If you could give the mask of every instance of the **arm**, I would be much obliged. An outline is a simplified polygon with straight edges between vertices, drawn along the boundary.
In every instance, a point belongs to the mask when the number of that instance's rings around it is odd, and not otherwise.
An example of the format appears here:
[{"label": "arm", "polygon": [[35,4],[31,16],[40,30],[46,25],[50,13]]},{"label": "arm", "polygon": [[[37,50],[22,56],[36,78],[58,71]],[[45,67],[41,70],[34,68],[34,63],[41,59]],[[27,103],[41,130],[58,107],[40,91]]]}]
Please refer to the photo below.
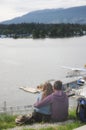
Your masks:
[{"label": "arm", "polygon": [[38,95],[37,100],[37,102],[40,102],[42,98],[42,93],[41,91]]},{"label": "arm", "polygon": [[39,102],[35,103],[34,106],[35,107],[39,108],[52,103],[52,95],[50,95],[48,96]]}]

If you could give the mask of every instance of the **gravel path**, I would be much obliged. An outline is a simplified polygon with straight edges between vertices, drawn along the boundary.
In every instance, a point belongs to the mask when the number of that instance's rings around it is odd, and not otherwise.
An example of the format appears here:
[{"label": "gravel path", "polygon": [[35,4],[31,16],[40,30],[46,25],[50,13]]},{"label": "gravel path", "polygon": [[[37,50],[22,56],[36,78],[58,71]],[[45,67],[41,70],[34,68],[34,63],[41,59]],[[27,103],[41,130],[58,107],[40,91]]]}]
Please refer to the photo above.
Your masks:
[{"label": "gravel path", "polygon": [[17,130],[30,129],[39,130],[41,128],[54,127],[55,126],[67,124],[74,122],[74,120],[67,120],[67,121],[55,123],[38,123],[31,125],[30,125],[16,126],[15,128],[7,129],[8,130]]}]

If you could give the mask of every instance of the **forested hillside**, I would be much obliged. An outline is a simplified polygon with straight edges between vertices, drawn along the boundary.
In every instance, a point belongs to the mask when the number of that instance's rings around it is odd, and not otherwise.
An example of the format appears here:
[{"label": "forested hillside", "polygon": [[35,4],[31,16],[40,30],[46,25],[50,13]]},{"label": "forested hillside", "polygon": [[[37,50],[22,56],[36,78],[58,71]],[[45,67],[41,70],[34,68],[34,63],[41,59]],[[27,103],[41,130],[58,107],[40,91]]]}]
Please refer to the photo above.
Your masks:
[{"label": "forested hillside", "polygon": [[20,38],[25,37],[30,38],[28,37],[37,38],[48,38],[46,37],[53,38],[57,38],[70,37],[79,36],[86,35],[86,25],[74,24],[37,24],[33,23],[29,24],[24,23],[20,24],[15,24],[5,25],[1,24],[0,27],[0,34],[1,38],[3,36],[7,37]]}]

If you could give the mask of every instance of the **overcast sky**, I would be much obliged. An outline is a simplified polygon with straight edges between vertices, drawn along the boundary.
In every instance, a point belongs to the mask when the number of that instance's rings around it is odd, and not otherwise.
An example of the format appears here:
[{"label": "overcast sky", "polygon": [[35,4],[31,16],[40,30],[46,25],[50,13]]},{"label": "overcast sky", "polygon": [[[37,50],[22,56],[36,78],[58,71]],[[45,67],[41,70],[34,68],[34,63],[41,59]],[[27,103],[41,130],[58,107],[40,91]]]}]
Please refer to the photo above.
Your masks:
[{"label": "overcast sky", "polygon": [[29,12],[36,10],[44,9],[59,8],[65,8],[69,7],[78,6],[86,5],[86,0],[0,0],[0,21],[2,21],[14,18],[15,17],[20,16]]}]

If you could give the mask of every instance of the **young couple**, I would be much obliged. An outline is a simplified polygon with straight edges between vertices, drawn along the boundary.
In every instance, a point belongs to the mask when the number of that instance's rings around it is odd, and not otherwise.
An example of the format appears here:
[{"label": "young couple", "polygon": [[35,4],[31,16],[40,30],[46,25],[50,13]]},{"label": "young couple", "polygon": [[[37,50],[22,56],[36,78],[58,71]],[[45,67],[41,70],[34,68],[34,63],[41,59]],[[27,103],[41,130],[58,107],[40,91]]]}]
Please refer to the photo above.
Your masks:
[{"label": "young couple", "polygon": [[54,122],[65,121],[67,119],[68,115],[68,107],[69,103],[68,102],[68,98],[66,94],[62,91],[62,82],[58,80],[57,82],[56,80],[53,86],[49,83],[45,83],[43,86],[43,91],[41,92],[39,97],[37,101],[34,105],[34,112],[33,112],[31,117],[28,118],[27,123],[42,122],[40,121],[49,122]]}]

